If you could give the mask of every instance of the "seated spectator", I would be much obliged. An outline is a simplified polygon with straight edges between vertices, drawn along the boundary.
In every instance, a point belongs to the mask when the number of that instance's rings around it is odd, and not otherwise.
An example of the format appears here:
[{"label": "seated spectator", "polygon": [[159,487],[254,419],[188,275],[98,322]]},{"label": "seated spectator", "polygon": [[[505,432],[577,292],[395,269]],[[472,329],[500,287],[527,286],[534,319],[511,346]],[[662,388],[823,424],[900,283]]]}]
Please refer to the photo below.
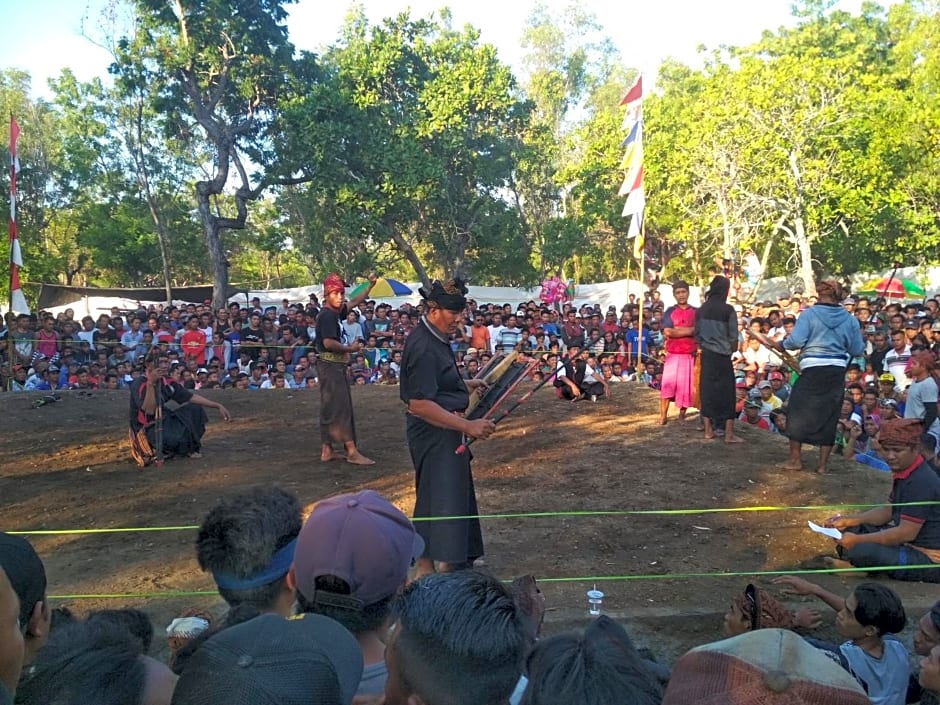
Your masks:
[{"label": "seated spectator", "polygon": [[757,385],[759,396],[759,400],[761,404],[761,410],[760,414],[762,418],[769,421],[770,413],[782,406],[782,402],[779,398],[775,396],[771,382],[764,380]]},{"label": "seated spectator", "polygon": [[265,614],[220,631],[207,640],[189,658],[173,693],[172,705],[339,705],[350,705],[362,672],[362,657],[351,634],[333,620],[316,615],[305,614],[288,619],[272,614]]},{"label": "seated spectator", "polygon": [[754,400],[747,400],[744,405],[744,410],[738,418],[738,421],[747,426],[755,427],[760,429],[770,431],[770,426],[768,421],[761,416],[762,405],[760,401]]},{"label": "seated spectator", "polygon": [[[918,420],[897,419],[883,423],[879,435],[883,456],[892,473],[893,484],[888,503],[853,516],[835,516],[826,521],[826,525],[844,532],[836,545],[840,560],[829,558],[828,563],[835,567],[902,566],[879,574],[908,581],[940,582],[940,520],[940,477],[919,455],[922,426]],[[930,504],[910,506],[911,502],[926,502]]]},{"label": "seated spectator", "polygon": [[43,563],[29,542],[22,537],[0,532],[0,566],[18,597],[19,611],[18,619],[23,639],[23,666],[29,666],[48,638],[50,627],[50,608],[46,597],[47,579]]},{"label": "seated spectator", "polygon": [[94,703],[98,705],[126,705],[131,702],[146,705],[169,705],[177,679],[167,666],[146,655],[141,638],[121,619],[104,618],[70,622],[57,626],[29,669],[24,672],[17,694],[17,703]]},{"label": "seated spectator", "polygon": [[788,419],[787,407],[784,405],[770,413],[769,420],[770,425],[773,432],[784,435],[786,434]]},{"label": "seated spectator", "polygon": [[[925,694],[929,694],[936,702],[940,697],[940,646],[935,646],[930,652],[928,656],[920,660],[920,670],[918,682]],[[926,701],[923,697],[922,703]]]},{"label": "seated spectator", "polygon": [[882,423],[892,419],[899,418],[898,409],[898,402],[893,398],[881,398],[878,403],[879,407],[879,418]]},{"label": "seated spectator", "polygon": [[4,570],[0,566],[0,705],[10,705],[17,688],[23,664],[24,652],[24,641],[20,626],[20,607],[19,600]]},{"label": "seated spectator", "polygon": [[793,632],[781,629],[761,629],[693,649],[680,658],[674,668],[661,705],[836,705],[873,705],[862,688],[854,678]]},{"label": "seated spectator", "polygon": [[385,660],[384,629],[392,600],[406,584],[409,570],[424,550],[424,543],[407,517],[377,492],[367,490],[352,494],[339,495],[319,502],[312,511],[298,537],[291,577],[297,593],[299,611],[320,614],[334,619],[352,632],[363,654],[364,669],[357,695],[378,695],[384,692],[387,675]]},{"label": "seated spectator", "polygon": [[209,511],[198,532],[196,544],[197,561],[202,570],[211,572],[220,594],[230,607],[247,603],[256,607],[259,612],[273,612],[288,616],[292,614],[295,595],[287,576],[293,560],[296,542],[302,526],[302,509],[295,495],[279,487],[253,487],[222,499]]},{"label": "seated spectator", "polygon": [[794,612],[789,611],[767,591],[752,584],[748,584],[743,592],[734,597],[730,610],[724,615],[723,634],[728,637],[759,629],[775,628],[788,629],[798,628],[813,629],[821,625],[821,617],[817,610],[809,608],[802,608]]},{"label": "seated spectator", "polygon": [[839,645],[810,640],[814,646],[834,655],[842,665],[861,683],[874,705],[904,705],[910,670],[908,653],[899,640],[884,636],[900,633],[906,625],[906,615],[900,599],[894,591],[881,583],[861,583],[844,599],[818,585],[794,576],[781,576],[773,581],[787,586],[787,593],[815,596],[837,611],[836,627],[840,635],[848,640]]},{"label": "seated spectator", "polygon": [[789,385],[785,383],[785,379],[783,373],[779,371],[774,371],[769,374],[768,378],[774,395],[783,402],[787,403],[791,389]]},{"label": "seated spectator", "polygon": [[622,626],[604,615],[590,624],[583,632],[568,632],[544,639],[535,646],[527,660],[528,684],[521,701],[522,705],[609,705],[615,703],[629,703],[633,705],[657,705],[661,702],[663,688],[635,648],[629,636]]},{"label": "seated spectator", "polygon": [[386,660],[388,671],[385,693],[385,705],[498,704],[507,701],[522,672],[522,662],[531,645],[530,630],[525,618],[506,587],[495,579],[472,570],[431,574],[408,586],[393,604],[393,620],[386,646]]},{"label": "seated spectator", "polygon": [[880,417],[868,415],[862,426],[853,426],[850,432],[848,442],[845,449],[845,457],[849,460],[855,460],[872,468],[886,472],[890,471],[888,464],[884,461],[879,452],[878,436],[880,429]]}]

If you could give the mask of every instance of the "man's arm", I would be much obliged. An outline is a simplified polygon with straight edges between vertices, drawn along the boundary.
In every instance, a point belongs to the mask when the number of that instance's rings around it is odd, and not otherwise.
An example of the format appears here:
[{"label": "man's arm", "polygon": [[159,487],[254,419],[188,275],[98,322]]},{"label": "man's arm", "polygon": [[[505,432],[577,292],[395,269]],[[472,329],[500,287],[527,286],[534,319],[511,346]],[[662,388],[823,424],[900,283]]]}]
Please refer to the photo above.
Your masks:
[{"label": "man's arm", "polygon": [[773,583],[788,586],[782,591],[786,594],[811,595],[820,599],[836,611],[841,611],[845,605],[845,600],[840,596],[826,590],[819,585],[798,577],[792,576],[781,576],[772,580]]},{"label": "man's arm", "polygon": [[881,526],[887,524],[892,518],[892,509],[890,505],[882,505],[853,516],[845,516],[837,515],[828,519],[824,522],[824,526],[841,530],[867,524],[877,526]]},{"label": "man's arm", "polygon": [[370,273],[367,278],[369,282],[369,286],[347,302],[347,305],[349,309],[355,308],[366,299],[376,283],[377,277],[374,273]]},{"label": "man's arm", "polygon": [[217,409],[224,420],[229,421],[231,420],[231,416],[227,408],[220,403],[211,400],[198,394],[191,394],[190,402],[200,406]]}]

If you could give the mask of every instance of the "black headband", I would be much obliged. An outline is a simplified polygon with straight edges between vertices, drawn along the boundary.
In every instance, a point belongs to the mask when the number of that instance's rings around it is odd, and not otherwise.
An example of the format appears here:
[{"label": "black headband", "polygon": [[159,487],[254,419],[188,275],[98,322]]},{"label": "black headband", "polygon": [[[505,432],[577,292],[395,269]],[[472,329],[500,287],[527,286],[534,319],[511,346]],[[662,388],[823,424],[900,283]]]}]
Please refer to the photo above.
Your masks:
[{"label": "black headband", "polygon": [[466,306],[467,287],[460,278],[445,281],[435,280],[432,284],[430,290],[420,287],[419,292],[423,298],[441,308],[452,311],[462,311]]}]

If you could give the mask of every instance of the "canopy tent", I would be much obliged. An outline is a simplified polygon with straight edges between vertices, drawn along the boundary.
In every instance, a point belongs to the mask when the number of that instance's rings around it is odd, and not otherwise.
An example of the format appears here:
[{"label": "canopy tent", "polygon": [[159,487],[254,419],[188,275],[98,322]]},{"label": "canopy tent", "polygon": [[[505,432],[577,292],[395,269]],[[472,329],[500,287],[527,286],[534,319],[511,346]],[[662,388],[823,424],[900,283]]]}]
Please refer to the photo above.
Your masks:
[{"label": "canopy tent", "polygon": [[[79,287],[44,283],[40,285],[38,309],[56,313],[68,308],[74,309],[77,317],[88,315],[95,317],[102,312],[106,312],[115,306],[123,310],[131,310],[154,303],[165,303],[166,291],[162,288],[138,288],[134,289],[114,288]],[[213,286],[179,287],[171,288],[172,300],[176,303],[201,303],[212,298]],[[228,287],[227,298],[248,293],[244,288]]]}]

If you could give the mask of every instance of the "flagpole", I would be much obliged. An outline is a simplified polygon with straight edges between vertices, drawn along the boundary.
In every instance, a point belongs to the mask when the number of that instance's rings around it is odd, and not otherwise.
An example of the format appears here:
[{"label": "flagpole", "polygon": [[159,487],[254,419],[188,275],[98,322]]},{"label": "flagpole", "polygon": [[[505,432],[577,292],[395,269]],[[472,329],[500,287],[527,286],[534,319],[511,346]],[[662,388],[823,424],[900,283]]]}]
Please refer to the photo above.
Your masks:
[{"label": "flagpole", "polygon": [[637,237],[641,238],[643,245],[641,249],[639,267],[639,280],[641,284],[640,291],[640,302],[638,320],[638,342],[636,372],[636,380],[640,382],[640,376],[639,372],[641,361],[643,338],[643,323],[645,295],[644,290],[646,286],[645,277],[645,218],[643,218],[640,228],[640,233]]}]

